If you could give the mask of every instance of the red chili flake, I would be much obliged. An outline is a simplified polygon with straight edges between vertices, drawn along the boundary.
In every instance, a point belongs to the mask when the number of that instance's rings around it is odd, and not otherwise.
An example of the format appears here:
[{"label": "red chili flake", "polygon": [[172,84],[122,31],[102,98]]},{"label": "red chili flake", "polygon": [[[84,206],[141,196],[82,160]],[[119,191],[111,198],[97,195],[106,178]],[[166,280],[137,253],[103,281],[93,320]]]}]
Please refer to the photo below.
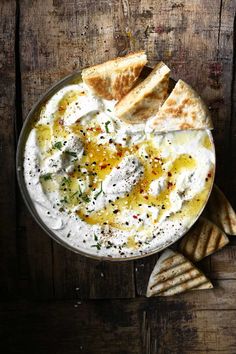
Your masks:
[{"label": "red chili flake", "polygon": [[138,216],[137,215],[133,215],[134,220],[135,219],[138,219]]},{"label": "red chili flake", "polygon": [[120,158],[122,156],[122,152],[118,152],[117,154]]},{"label": "red chili flake", "polygon": [[156,175],[158,174],[154,171],[151,172],[155,175]]},{"label": "red chili flake", "polygon": [[210,178],[212,176],[211,173],[208,173],[207,177],[208,176]]},{"label": "red chili flake", "polygon": [[154,160],[162,160],[160,158],[156,157],[154,157]]},{"label": "red chili flake", "polygon": [[92,131],[95,129],[93,128],[89,127],[91,128],[87,128],[87,130]]},{"label": "red chili flake", "polygon": [[99,127],[96,127],[95,130],[101,132],[103,130]]},{"label": "red chili flake", "polygon": [[168,182],[167,188],[169,189],[170,188],[174,185],[172,184],[174,183]]},{"label": "red chili flake", "polygon": [[62,106],[59,106],[59,111],[64,111],[66,109]]},{"label": "red chili flake", "polygon": [[105,169],[108,165],[106,164],[104,165],[103,166],[102,164],[101,169]]},{"label": "red chili flake", "polygon": [[148,196],[144,196],[144,197],[147,201],[149,199]]},{"label": "red chili flake", "polygon": [[143,193],[145,191],[142,189],[140,189],[140,193]]},{"label": "red chili flake", "polygon": [[58,121],[59,125],[64,125],[64,121],[65,120],[61,119]]},{"label": "red chili flake", "polygon": [[172,176],[171,172],[168,172],[168,176],[171,177]]}]

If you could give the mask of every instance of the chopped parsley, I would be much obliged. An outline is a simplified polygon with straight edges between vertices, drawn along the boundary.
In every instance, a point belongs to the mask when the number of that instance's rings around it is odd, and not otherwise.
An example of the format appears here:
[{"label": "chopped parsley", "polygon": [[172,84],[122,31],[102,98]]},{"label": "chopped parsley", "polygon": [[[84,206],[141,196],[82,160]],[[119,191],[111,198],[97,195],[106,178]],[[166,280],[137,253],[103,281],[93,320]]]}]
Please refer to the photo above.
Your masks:
[{"label": "chopped parsley", "polygon": [[68,203],[67,197],[65,196],[64,198],[59,201],[62,203]]},{"label": "chopped parsley", "polygon": [[105,127],[106,133],[110,133],[108,127],[108,125],[112,122],[108,121],[105,123]]},{"label": "chopped parsley", "polygon": [[53,179],[52,178],[52,174],[50,173],[48,173],[41,176],[41,178],[45,181]]},{"label": "chopped parsley", "polygon": [[71,195],[71,198],[73,198],[80,192],[77,191]]},{"label": "chopped parsley", "polygon": [[77,157],[77,153],[75,152],[66,150],[65,153],[71,156],[76,158]]},{"label": "chopped parsley", "polygon": [[63,145],[62,146],[62,142],[59,141],[57,142],[53,145],[53,148],[55,148],[59,150],[61,150]]},{"label": "chopped parsley", "polygon": [[62,185],[66,185],[65,184],[69,185],[71,182],[70,178],[64,177],[63,177],[62,181]]},{"label": "chopped parsley", "polygon": [[[86,193],[82,193],[80,186],[78,184],[78,190],[75,194],[77,194],[78,193],[80,198],[85,202],[87,203],[91,200],[90,199]],[[74,196],[74,194],[72,195]]]},{"label": "chopped parsley", "polygon": [[95,194],[94,199],[96,200],[98,196],[102,193],[103,193],[102,185],[102,181],[101,183],[101,187],[99,192]]},{"label": "chopped parsley", "polygon": [[91,245],[91,247],[95,247],[98,249],[96,250],[100,250],[102,245],[100,244],[102,243],[97,242],[97,244]]},{"label": "chopped parsley", "polygon": [[90,199],[85,193],[81,195],[81,199],[85,202],[87,203],[91,200]]},{"label": "chopped parsley", "polygon": [[106,110],[109,112],[111,112],[111,110],[109,109]]}]

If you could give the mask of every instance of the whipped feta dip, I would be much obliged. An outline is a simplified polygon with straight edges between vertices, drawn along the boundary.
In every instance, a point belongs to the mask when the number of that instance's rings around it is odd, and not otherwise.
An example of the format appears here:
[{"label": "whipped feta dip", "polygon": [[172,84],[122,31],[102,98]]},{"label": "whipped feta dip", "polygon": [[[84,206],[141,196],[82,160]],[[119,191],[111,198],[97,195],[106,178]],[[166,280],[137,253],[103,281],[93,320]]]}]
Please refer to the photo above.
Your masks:
[{"label": "whipped feta dip", "polygon": [[37,121],[30,132],[25,146],[24,159],[24,176],[27,189],[36,210],[45,225],[67,244],[87,254],[115,258],[125,258],[143,255],[150,253],[176,236],[184,233],[191,225],[204,206],[213,182],[215,161],[214,147],[208,130],[190,131],[182,131],[158,134],[150,128],[151,117],[143,124],[127,124],[115,116],[114,109],[116,101],[109,101],[96,97],[85,84],[79,82],[64,87],[51,97],[41,111]]}]

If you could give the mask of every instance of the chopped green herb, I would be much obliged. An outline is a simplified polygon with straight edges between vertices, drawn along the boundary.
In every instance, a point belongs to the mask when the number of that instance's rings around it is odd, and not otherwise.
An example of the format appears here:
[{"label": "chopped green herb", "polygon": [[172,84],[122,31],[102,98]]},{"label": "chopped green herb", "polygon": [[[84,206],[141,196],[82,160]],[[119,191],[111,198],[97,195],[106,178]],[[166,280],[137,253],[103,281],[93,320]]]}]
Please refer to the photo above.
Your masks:
[{"label": "chopped green herb", "polygon": [[105,123],[105,129],[108,134],[109,132],[108,125],[112,122],[108,121]]},{"label": "chopped green herb", "polygon": [[59,201],[62,203],[68,203],[67,197],[65,196],[64,198]]},{"label": "chopped green herb", "polygon": [[82,194],[81,197],[82,200],[87,203],[91,200],[89,198],[86,194]]},{"label": "chopped green herb", "polygon": [[109,109],[106,110],[109,112],[111,112],[111,110]]},{"label": "chopped green herb", "polygon": [[98,196],[102,193],[103,193],[102,185],[102,181],[101,183],[101,187],[99,192],[95,195],[94,199],[96,200]]},{"label": "chopped green herb", "polygon": [[54,148],[59,149],[57,150],[61,150],[63,145],[62,146],[62,142],[59,141],[55,143],[53,147]]},{"label": "chopped green herb", "polygon": [[46,181],[49,180],[53,179],[52,178],[52,174],[51,173],[47,173],[47,174],[41,176],[42,179]]},{"label": "chopped green herb", "polygon": [[71,195],[71,198],[73,198],[80,192],[77,191]]},{"label": "chopped green herb", "polygon": [[71,182],[70,178],[64,177],[63,176],[62,183],[63,184],[67,184],[68,186]]},{"label": "chopped green herb", "polygon": [[66,150],[65,153],[73,157],[77,157],[77,156],[76,152],[74,152]]},{"label": "chopped green herb", "polygon": [[98,242],[97,244],[93,245],[90,246],[92,247],[96,247],[98,251],[99,250],[100,250],[102,245]]},{"label": "chopped green herb", "polygon": [[98,237],[94,234],[94,240],[97,241],[98,241]]}]

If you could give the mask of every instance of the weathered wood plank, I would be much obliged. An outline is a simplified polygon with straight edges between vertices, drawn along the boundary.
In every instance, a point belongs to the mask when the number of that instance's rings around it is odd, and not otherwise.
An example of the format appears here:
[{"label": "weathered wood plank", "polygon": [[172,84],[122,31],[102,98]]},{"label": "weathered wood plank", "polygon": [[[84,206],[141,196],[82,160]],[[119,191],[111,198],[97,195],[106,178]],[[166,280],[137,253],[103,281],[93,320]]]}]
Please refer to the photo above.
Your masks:
[{"label": "weathered wood plank", "polygon": [[171,353],[176,354],[181,353],[185,354],[210,353],[220,352],[226,354],[235,353],[236,347],[236,341],[235,337],[236,329],[235,310],[229,311],[217,311],[213,310],[195,311],[184,306],[178,310],[174,309],[170,310],[169,304],[159,304],[159,306],[143,311],[143,325],[147,329],[143,333],[143,353]]},{"label": "weathered wood plank", "polygon": [[16,218],[15,195],[15,170],[14,163],[15,151],[14,122],[16,114],[15,109],[15,53],[14,49],[15,45],[15,1],[1,1],[0,6],[0,46],[1,50],[0,55],[0,145],[0,208],[1,212],[0,221],[0,228],[1,232],[0,243],[0,295],[8,297],[16,294],[16,272],[17,268],[16,247]]},{"label": "weathered wood plank", "polygon": [[[21,252],[20,257],[21,265],[25,256],[27,259],[20,270],[24,274],[20,274],[21,280],[21,290],[22,296],[40,298],[52,298],[54,294],[53,284],[52,261],[52,241],[40,228],[33,219],[22,200],[23,199],[18,199],[18,223],[20,240],[19,241],[19,247]],[[25,77],[25,73],[28,72],[28,80],[35,85],[35,92],[33,97],[35,101],[38,97],[36,93],[41,92],[44,88],[43,83],[36,82],[33,73],[35,66],[35,60],[37,60],[37,55],[34,55],[37,44],[36,37],[32,37],[31,28],[27,33],[27,18],[27,11],[23,6],[22,2],[19,2],[19,33],[20,43],[19,47],[20,53],[20,71],[18,80],[21,79],[22,93],[21,101],[22,103],[22,111],[23,119],[25,119],[33,103],[29,98],[30,91],[27,85],[27,81]],[[29,38],[31,38],[32,47],[27,47]],[[25,58],[28,54],[29,63],[25,63]],[[33,1],[30,5],[34,6]],[[18,121],[18,126],[21,124]],[[34,16],[34,22],[36,17]]]},{"label": "weathered wood plank", "polygon": [[[120,33],[116,28],[123,24],[122,4],[117,2],[101,1],[69,1],[65,2],[57,1],[46,1],[43,7],[41,1],[29,1],[25,0],[20,2],[21,10],[21,54],[22,58],[21,65],[22,76],[23,110],[25,115],[44,90],[57,80],[76,69],[106,60],[115,56],[120,52],[123,39],[117,37]],[[29,235],[28,242],[30,249],[30,266],[34,288],[41,285],[47,289],[44,293],[51,297],[52,279],[56,298],[74,298],[74,288],[80,287],[82,297],[89,296],[93,298],[110,297],[133,297],[135,292],[133,278],[133,263],[112,264],[106,263],[99,264],[72,253],[53,242],[53,279],[51,273],[50,261],[52,262],[50,240],[30,220],[32,235]],[[44,259],[44,253],[49,268],[45,270]],[[102,272],[105,277],[100,277]]]},{"label": "weathered wood plank", "polygon": [[236,162],[235,164],[236,158],[236,118],[235,120],[236,114],[236,17],[234,20],[234,45],[232,65],[231,92],[231,104],[232,102],[231,111],[230,134],[229,153],[228,151],[230,162],[228,166],[229,170],[229,182],[231,187],[230,188],[230,197],[233,205],[236,210],[236,177],[235,179],[236,173]]},{"label": "weathered wood plank", "polygon": [[[44,303],[40,302],[28,303],[6,303],[0,306],[0,314],[1,318],[0,325],[0,348],[1,352],[15,353],[19,354],[28,352],[41,353],[45,354],[54,352],[72,354],[79,352],[93,354],[133,354],[182,353],[186,354],[211,352],[236,353],[236,334],[235,281],[220,281],[221,290],[216,290],[192,292],[183,296],[168,298],[108,300],[92,300],[73,302],[60,302]],[[230,288],[234,290],[230,294]]]},{"label": "weathered wood plank", "polygon": [[0,312],[1,319],[0,326],[0,349],[2,353],[14,353],[21,354],[26,353],[45,354],[49,353],[72,354],[78,353],[97,354],[141,354],[141,346],[139,334],[139,323],[137,313],[129,303],[125,302],[100,301],[96,300],[79,304],[54,302],[50,304],[35,303],[33,304],[23,304],[17,305],[13,304],[5,305]]},{"label": "weathered wood plank", "polygon": [[211,256],[211,271],[210,276],[214,279],[236,279],[236,245],[232,245],[225,248]]},{"label": "weathered wood plank", "polygon": [[124,263],[113,263],[101,262],[85,258],[66,250],[56,243],[53,248],[57,255],[54,259],[54,274],[57,274],[54,278],[55,297],[58,299],[84,299],[89,298],[93,299],[100,298],[106,299],[113,298],[130,298],[134,297],[134,290],[133,286],[134,282],[133,272],[131,271],[126,274],[127,269],[129,270],[132,265]]},{"label": "weathered wood plank", "polygon": [[[236,138],[235,129],[236,123],[235,106],[236,102],[235,89],[235,54],[236,46],[235,9],[235,1],[229,1],[225,0],[222,1],[221,14],[221,20],[219,34],[219,52],[218,59],[222,66],[222,68],[219,73],[219,82],[222,87],[223,95],[222,93],[223,103],[219,113],[223,127],[222,135],[223,137],[222,141],[223,149],[220,144],[218,145],[222,159],[218,161],[218,168],[223,174],[219,176],[220,178],[220,186],[236,209],[235,184],[236,184],[235,155],[235,136]],[[221,171],[225,169],[225,173]]]}]

